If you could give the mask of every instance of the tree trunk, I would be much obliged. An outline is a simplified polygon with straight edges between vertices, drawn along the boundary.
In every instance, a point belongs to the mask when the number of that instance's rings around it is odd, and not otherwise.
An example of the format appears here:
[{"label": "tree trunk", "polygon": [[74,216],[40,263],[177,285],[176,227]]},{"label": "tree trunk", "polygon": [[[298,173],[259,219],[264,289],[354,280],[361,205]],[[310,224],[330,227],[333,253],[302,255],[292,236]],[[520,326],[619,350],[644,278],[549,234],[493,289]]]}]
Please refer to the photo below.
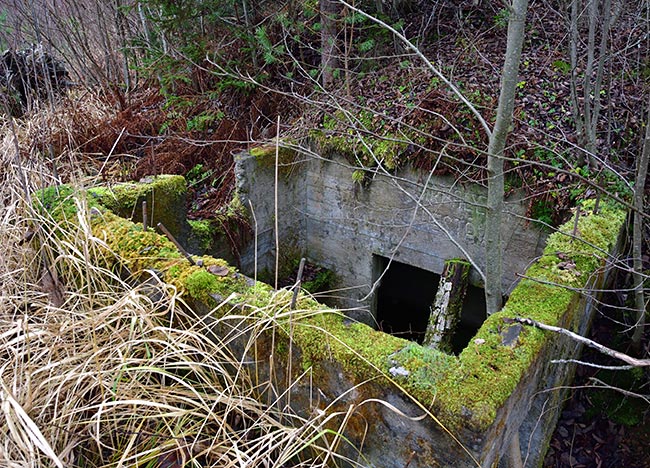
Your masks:
[{"label": "tree trunk", "polygon": [[645,325],[645,318],[646,310],[644,288],[643,289],[644,281],[642,257],[643,229],[643,224],[644,200],[646,179],[650,157],[650,100],[647,119],[645,138],[641,155],[637,161],[637,170],[634,193],[634,203],[633,244],[634,281],[635,303],[635,307],[637,311],[637,318],[632,339],[633,345],[636,349],[640,348],[641,341]]},{"label": "tree trunk", "polygon": [[442,273],[434,302],[431,307],[431,311],[423,345],[441,350],[448,353],[452,353],[452,339],[457,329],[461,317],[463,302],[467,291],[470,263],[464,260],[453,259],[445,262],[445,266]]},{"label": "tree trunk", "polygon": [[321,32],[321,62],[322,84],[325,89],[330,89],[334,79],[334,72],[339,66],[339,56],[337,50],[337,40],[338,32],[337,23],[342,7],[340,3],[336,0],[320,0]]},{"label": "tree trunk", "polygon": [[527,9],[527,0],[513,0],[508,24],[507,47],[501,81],[501,87],[495,125],[489,141],[487,170],[488,174],[488,191],[485,242],[486,253],[485,284],[486,306],[488,315],[498,311],[502,305],[502,259],[501,230],[504,193],[503,154],[513,115],[515,95],[518,81],[518,72],[525,31],[525,21]]}]

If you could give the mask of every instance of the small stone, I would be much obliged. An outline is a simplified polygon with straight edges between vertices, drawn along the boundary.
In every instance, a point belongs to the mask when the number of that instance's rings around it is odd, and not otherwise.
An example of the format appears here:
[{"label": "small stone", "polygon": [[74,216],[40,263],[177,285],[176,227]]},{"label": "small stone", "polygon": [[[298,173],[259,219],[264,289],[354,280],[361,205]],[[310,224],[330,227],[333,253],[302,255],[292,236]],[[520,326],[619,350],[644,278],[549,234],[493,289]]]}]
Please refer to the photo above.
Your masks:
[{"label": "small stone", "polygon": [[397,367],[390,367],[389,372],[394,376],[402,376],[407,377],[410,373],[408,370],[401,366]]},{"label": "small stone", "polygon": [[93,219],[100,217],[102,214],[100,210],[96,207],[91,207],[90,210],[89,215],[90,213],[90,218]]}]

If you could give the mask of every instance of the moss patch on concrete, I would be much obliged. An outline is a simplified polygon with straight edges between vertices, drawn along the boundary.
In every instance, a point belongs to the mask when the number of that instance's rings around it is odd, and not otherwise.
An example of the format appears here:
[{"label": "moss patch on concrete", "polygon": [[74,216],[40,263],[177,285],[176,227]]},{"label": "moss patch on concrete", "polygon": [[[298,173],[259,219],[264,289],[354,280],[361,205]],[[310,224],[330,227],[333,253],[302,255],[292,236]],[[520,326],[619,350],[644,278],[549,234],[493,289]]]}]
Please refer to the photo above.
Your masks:
[{"label": "moss patch on concrete", "polygon": [[191,237],[196,243],[201,252],[206,252],[211,250],[215,236],[215,232],[216,230],[211,220],[188,220],[191,231]]},{"label": "moss patch on concrete", "polygon": [[[362,110],[353,116],[347,116],[341,111],[324,115],[322,129],[312,130],[310,136],[318,147],[320,153],[326,156],[333,154],[339,154],[345,156],[352,165],[364,167],[375,167],[380,165],[389,170],[394,170],[407,161],[403,154],[415,143],[423,143],[422,138],[412,129],[395,132],[386,131],[393,126],[382,116],[366,110]],[[356,121],[359,129],[364,129],[360,132],[353,131],[348,128],[350,118]]]},{"label": "moss patch on concrete", "polygon": [[51,186],[36,192],[34,195],[34,206],[36,210],[42,214],[47,214],[53,219],[59,222],[66,221],[76,221],[77,213],[79,209],[80,203],[84,203],[88,208],[98,207],[101,205],[92,197],[87,199],[84,196],[80,197],[80,193],[70,185],[60,185],[58,186]]},{"label": "moss patch on concrete", "polygon": [[186,220],[186,197],[187,191],[185,179],[179,175],[161,175],[149,178],[139,183],[126,183],[108,187],[96,187],[88,190],[89,195],[95,198],[98,203],[120,216],[128,219],[132,219],[136,222],[142,222],[142,202],[147,201],[148,219],[148,225],[154,226],[161,221],[175,236],[184,236],[189,229]]},{"label": "moss patch on concrete", "polygon": [[173,244],[165,237],[151,230],[143,231],[141,226],[108,212],[93,221],[92,226],[94,235],[102,240],[110,250],[116,254],[114,262],[126,267],[136,276],[145,269],[159,272],[165,281],[173,285],[182,293],[196,300],[215,306],[218,302],[215,297],[226,297],[231,294],[245,291],[249,288],[246,279],[224,261],[207,256],[194,258],[202,261],[203,266],[191,265],[187,259],[181,255]]},{"label": "moss patch on concrete", "polygon": [[[278,153],[278,171],[281,175],[286,176],[290,175],[293,165],[297,163],[298,154],[295,150],[286,146],[288,144],[283,142],[277,149]],[[265,145],[254,147],[249,150],[249,154],[257,159],[262,167],[271,167],[275,166],[276,156],[276,146],[272,144]]]},{"label": "moss patch on concrete", "polygon": [[334,134],[320,129],[309,134],[318,147],[320,153],[326,156],[337,154],[343,155],[352,165],[369,168],[381,165],[389,170],[395,170],[403,162],[401,156],[408,148],[409,142],[404,135],[388,136],[384,137],[366,136],[362,143],[356,133],[348,135],[344,134]]}]

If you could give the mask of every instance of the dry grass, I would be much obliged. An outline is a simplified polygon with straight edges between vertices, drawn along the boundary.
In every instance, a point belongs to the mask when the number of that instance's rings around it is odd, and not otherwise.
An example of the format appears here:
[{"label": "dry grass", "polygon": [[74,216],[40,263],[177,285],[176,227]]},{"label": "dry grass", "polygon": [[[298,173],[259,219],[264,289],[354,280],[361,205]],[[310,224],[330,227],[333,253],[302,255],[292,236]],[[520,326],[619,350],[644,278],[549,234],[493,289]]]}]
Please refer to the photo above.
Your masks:
[{"label": "dry grass", "polygon": [[[243,364],[229,354],[227,343],[209,333],[203,322],[183,318],[182,300],[165,284],[133,286],[95,261],[103,250],[100,240],[91,235],[83,205],[78,220],[66,226],[56,225],[59,235],[52,236],[53,220],[31,208],[30,193],[58,179],[52,168],[37,159],[39,145],[34,136],[35,124],[65,129],[65,120],[54,123],[41,116],[45,120],[25,122],[18,128],[7,121],[2,122],[0,191],[3,202],[0,230],[0,291],[0,464],[4,467],[154,467],[175,468],[183,466],[247,467],[334,466],[339,459],[334,450],[341,437],[326,429],[324,412],[305,419],[291,412],[279,399],[260,403],[259,394],[274,395],[274,381],[255,382]],[[258,320],[228,338],[251,346],[256,335],[277,326],[272,319]],[[177,328],[169,324],[180,322],[196,323],[189,329]],[[74,172],[65,175],[80,182]]]}]

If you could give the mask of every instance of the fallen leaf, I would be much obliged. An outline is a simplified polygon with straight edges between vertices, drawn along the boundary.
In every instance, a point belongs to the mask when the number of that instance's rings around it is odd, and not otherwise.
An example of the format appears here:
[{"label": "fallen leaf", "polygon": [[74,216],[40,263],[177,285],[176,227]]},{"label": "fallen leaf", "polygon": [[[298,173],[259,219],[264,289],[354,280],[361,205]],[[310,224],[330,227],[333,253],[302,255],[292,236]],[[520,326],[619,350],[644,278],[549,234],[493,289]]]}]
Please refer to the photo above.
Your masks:
[{"label": "fallen leaf", "polygon": [[229,269],[226,267],[218,265],[210,265],[207,269],[209,272],[217,276],[227,276],[229,273]]}]

